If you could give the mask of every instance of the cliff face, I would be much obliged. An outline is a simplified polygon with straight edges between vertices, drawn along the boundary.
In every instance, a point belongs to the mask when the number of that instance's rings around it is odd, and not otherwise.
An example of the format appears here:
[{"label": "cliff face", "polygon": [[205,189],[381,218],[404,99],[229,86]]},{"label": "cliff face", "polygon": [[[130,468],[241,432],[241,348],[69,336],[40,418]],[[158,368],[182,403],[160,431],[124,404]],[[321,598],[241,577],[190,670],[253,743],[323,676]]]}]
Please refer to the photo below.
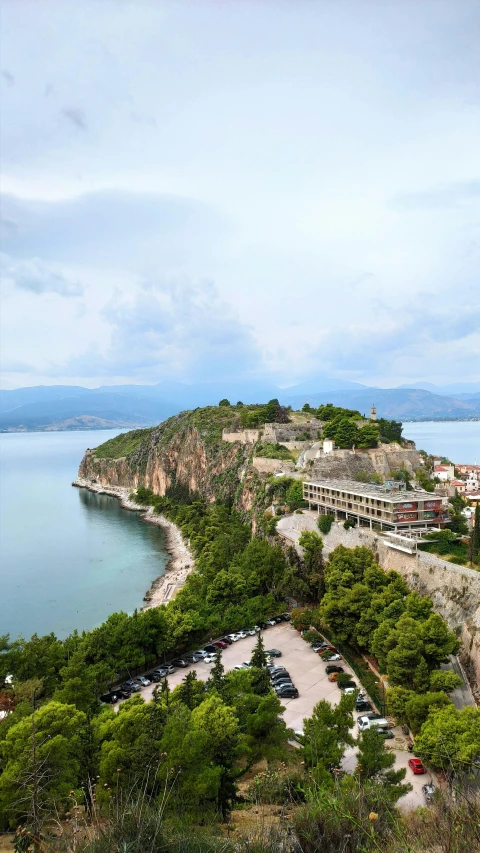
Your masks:
[{"label": "cliff face", "polygon": [[168,488],[177,485],[187,487],[192,492],[197,492],[210,501],[216,497],[236,499],[239,506],[248,509],[253,505],[247,490],[240,487],[248,466],[252,448],[244,445],[221,442],[221,425],[229,417],[217,408],[211,413],[211,424],[197,414],[208,410],[183,413],[168,420],[156,428],[127,434],[86,452],[79,469],[79,477],[104,486],[111,485],[134,489],[142,485],[163,496]]}]

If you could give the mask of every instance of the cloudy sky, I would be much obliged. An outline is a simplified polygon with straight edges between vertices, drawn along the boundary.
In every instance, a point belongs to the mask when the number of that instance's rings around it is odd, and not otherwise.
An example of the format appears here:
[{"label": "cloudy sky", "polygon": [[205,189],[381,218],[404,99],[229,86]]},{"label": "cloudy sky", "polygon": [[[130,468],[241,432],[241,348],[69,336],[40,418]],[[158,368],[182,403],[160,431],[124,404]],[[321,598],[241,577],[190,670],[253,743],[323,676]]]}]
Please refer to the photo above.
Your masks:
[{"label": "cloudy sky", "polygon": [[32,384],[75,383],[93,386],[107,383],[266,377],[285,385],[319,374],[386,386],[422,379],[433,382],[480,381],[480,5],[477,0],[341,0],[175,0],[94,0],[3,0],[1,4],[2,318],[2,364],[5,389]]}]

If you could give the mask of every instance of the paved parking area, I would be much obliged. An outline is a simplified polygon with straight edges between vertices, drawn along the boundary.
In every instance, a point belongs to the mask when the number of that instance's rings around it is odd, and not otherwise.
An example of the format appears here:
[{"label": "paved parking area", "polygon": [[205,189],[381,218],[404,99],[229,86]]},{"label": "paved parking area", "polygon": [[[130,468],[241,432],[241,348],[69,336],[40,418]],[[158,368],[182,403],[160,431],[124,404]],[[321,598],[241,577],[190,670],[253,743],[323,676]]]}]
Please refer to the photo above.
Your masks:
[{"label": "paved parking area", "polygon": [[[310,717],[316,704],[324,698],[333,705],[337,705],[342,694],[335,682],[330,682],[325,672],[325,664],[289,623],[283,623],[263,631],[265,649],[275,648],[282,652],[282,657],[277,659],[277,663],[285,666],[299,692],[299,697],[295,699],[283,699],[282,703],[284,707],[283,716],[288,727],[294,730],[302,729],[304,719]],[[394,748],[396,760],[394,769],[407,768],[406,779],[413,786],[413,790],[399,801],[399,805],[408,808],[425,805],[421,789],[426,782],[435,782],[430,773],[415,777],[407,765],[410,754],[405,748],[405,739],[400,728],[393,729],[396,739],[385,742],[388,748]],[[222,662],[227,672],[237,665],[249,660],[257,638],[249,636],[230,645],[222,654]],[[198,678],[206,681],[212,666],[202,663],[192,664],[188,669],[179,669],[168,678],[171,689],[178,685],[188,671],[196,670]],[[344,757],[343,768],[352,773],[356,764],[356,748],[349,748]],[[150,699],[156,684],[141,689],[141,694],[146,701]],[[347,673],[352,671],[344,660],[341,664]],[[358,734],[356,725],[353,731],[354,736]],[[360,715],[354,712],[355,719]],[[358,682],[356,676],[352,673],[354,679]]]}]

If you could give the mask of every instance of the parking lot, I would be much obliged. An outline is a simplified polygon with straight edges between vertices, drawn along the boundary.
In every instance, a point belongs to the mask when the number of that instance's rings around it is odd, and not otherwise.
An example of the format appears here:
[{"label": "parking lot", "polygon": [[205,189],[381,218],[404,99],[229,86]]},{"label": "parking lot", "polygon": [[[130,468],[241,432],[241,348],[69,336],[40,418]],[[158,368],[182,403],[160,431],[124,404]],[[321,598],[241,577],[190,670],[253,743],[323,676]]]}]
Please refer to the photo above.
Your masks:
[{"label": "parking lot", "polygon": [[[310,717],[316,704],[324,698],[333,705],[339,703],[341,692],[335,682],[330,682],[325,672],[325,664],[321,658],[289,623],[282,623],[263,631],[264,649],[277,648],[283,655],[274,662],[285,666],[299,692],[299,698],[281,700],[284,707],[283,717],[288,727],[294,730],[302,730],[304,719]],[[399,805],[406,807],[413,807],[424,804],[422,785],[428,782],[435,782],[430,773],[415,776],[406,764],[411,756],[406,749],[405,738],[399,726],[393,730],[396,739],[386,741],[387,748],[393,748],[396,756],[395,769],[407,768],[406,780],[413,786],[413,790],[399,801]],[[249,660],[257,637],[249,636],[232,644],[222,652],[222,662],[226,671]],[[198,678],[206,681],[212,666],[199,661],[184,669],[177,669],[168,679],[171,689],[181,682],[187,672],[196,670]],[[355,748],[349,748],[346,752],[343,764],[345,770],[352,773],[356,765]],[[147,702],[157,685],[152,684],[140,690],[143,697]],[[351,671],[347,663],[343,660],[341,664],[346,673]],[[358,736],[356,725],[352,734]],[[357,718],[359,714],[355,712],[353,717]],[[358,679],[353,675],[357,683]]]}]

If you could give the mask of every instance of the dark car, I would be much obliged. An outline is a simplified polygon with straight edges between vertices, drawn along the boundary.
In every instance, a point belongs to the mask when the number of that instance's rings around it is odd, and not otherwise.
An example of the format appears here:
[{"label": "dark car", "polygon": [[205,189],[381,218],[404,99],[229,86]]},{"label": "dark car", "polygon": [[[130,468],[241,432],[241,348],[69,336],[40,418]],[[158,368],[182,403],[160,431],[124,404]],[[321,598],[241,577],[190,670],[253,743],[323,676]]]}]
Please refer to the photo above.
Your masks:
[{"label": "dark car", "polygon": [[271,673],[271,679],[274,680],[280,676],[289,675],[289,671],[284,668],[281,668]]},{"label": "dark car", "polygon": [[274,616],[273,619],[274,620],[276,624],[280,624],[283,620],[282,616],[276,615],[278,616]]},{"label": "dark car", "polygon": [[282,656],[282,652],[280,650],[276,649],[270,649],[265,651],[265,655],[272,657],[280,657]]},{"label": "dark car", "polygon": [[176,659],[171,662],[171,666],[183,668],[188,667],[189,663],[185,660],[181,658],[177,659]]},{"label": "dark car", "polygon": [[372,706],[370,702],[365,700],[357,700],[355,704],[355,710],[359,712],[367,711],[371,711],[372,710]]},{"label": "dark car", "polygon": [[219,650],[217,646],[213,644],[208,644],[204,647],[204,651],[210,654],[213,654]]},{"label": "dark car", "polygon": [[271,684],[275,684],[282,680],[291,678],[290,674],[286,671],[284,673],[280,673],[271,678]]},{"label": "dark car", "polygon": [[356,683],[352,680],[346,683],[340,683],[336,682],[338,687],[343,690],[349,688],[354,688],[354,690],[357,686]]},{"label": "dark car", "polygon": [[104,703],[113,704],[117,702],[118,697],[117,693],[113,692],[109,692],[100,696],[100,701]]},{"label": "dark car", "polygon": [[286,622],[290,621],[291,620],[291,616],[290,613],[286,612],[287,613],[282,614],[282,620]]},{"label": "dark car", "polygon": [[152,683],[158,683],[163,680],[166,676],[166,672],[164,676],[157,672],[153,672],[149,674],[149,678]]},{"label": "dark car", "polygon": [[344,671],[343,667],[340,666],[335,664],[329,664],[331,665],[327,665],[325,670],[326,674],[339,673],[343,673]]},{"label": "dark car", "polygon": [[259,628],[260,626],[261,630],[265,630],[269,628],[270,627],[268,623],[266,622],[259,622]]},{"label": "dark car", "polygon": [[299,695],[298,689],[291,685],[285,685],[285,686],[277,688],[276,692],[279,698],[297,698]]},{"label": "dark car", "polygon": [[222,650],[227,648],[228,646],[228,644],[222,640],[217,640],[213,645]]},{"label": "dark car", "polygon": [[273,684],[272,683],[272,688],[276,691],[281,688],[285,686],[289,686],[293,685],[293,680],[289,677],[285,677],[287,678],[281,679]]},{"label": "dark car", "polygon": [[226,636],[221,638],[221,641],[227,644],[227,645],[231,645],[233,641],[228,637]]},{"label": "dark car", "polygon": [[378,719],[382,719],[383,717],[383,715],[376,712],[374,712],[366,715],[365,715],[368,719],[373,720]]}]

